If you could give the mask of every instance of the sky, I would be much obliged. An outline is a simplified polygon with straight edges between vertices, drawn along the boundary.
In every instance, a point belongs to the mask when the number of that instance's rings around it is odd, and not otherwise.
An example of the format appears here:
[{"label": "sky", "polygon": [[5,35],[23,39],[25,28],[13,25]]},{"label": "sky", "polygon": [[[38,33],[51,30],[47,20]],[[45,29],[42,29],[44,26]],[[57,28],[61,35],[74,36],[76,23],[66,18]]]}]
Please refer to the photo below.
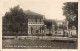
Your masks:
[{"label": "sky", "polygon": [[64,6],[63,3],[68,2],[74,2],[78,0],[1,0],[0,5],[1,9],[0,7],[0,15],[2,16],[6,15],[4,14],[9,11],[9,9],[14,7],[15,6],[19,5],[21,9],[22,8],[25,12],[27,10],[31,10],[32,11],[43,15],[48,19],[54,19],[61,20],[65,19],[65,15],[64,17],[62,7]]}]

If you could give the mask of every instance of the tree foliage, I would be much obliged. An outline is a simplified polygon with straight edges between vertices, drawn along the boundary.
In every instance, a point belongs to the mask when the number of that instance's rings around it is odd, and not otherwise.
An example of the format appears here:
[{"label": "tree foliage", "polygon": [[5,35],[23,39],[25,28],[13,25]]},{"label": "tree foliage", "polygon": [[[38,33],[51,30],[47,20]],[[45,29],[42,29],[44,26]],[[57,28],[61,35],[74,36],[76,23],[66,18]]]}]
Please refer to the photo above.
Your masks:
[{"label": "tree foliage", "polygon": [[55,32],[57,30],[58,26],[56,21],[54,20],[52,20],[52,23],[55,27]]},{"label": "tree foliage", "polygon": [[71,27],[71,25],[73,25],[77,28],[75,29],[78,29],[78,2],[67,2],[65,3],[64,4],[63,11],[63,15],[65,15],[67,20],[69,23],[68,22],[69,25],[67,26]]},{"label": "tree foliage", "polygon": [[10,21],[12,23],[25,23],[25,14],[21,8],[18,7],[20,6],[15,6],[15,7],[10,9],[10,12],[6,12],[5,16],[3,17],[7,17],[5,18],[9,20],[7,21]]},{"label": "tree foliage", "polygon": [[52,27],[52,20],[46,19],[45,18],[44,23],[48,29],[51,29]]},{"label": "tree foliage", "polygon": [[46,20],[45,18],[44,23],[48,29],[52,29],[52,25],[56,26],[55,27],[55,31],[57,28],[57,24],[55,20],[47,19]]},{"label": "tree foliage", "polygon": [[[14,32],[22,31],[26,31],[27,27],[26,29],[27,25],[27,19],[25,14],[22,9],[18,6],[13,7],[15,8],[11,8],[9,12],[6,12],[3,18],[3,24],[9,24],[9,27],[6,27],[8,31],[9,29]],[[7,22],[6,23],[4,19],[6,19]]]}]

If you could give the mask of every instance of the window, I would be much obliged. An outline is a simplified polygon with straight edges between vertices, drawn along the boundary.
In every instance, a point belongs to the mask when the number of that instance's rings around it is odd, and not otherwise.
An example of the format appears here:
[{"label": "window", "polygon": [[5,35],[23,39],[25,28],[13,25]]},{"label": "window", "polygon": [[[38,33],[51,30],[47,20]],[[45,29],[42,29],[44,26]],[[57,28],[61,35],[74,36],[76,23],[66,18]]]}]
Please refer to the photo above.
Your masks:
[{"label": "window", "polygon": [[40,25],[40,34],[41,32],[42,27]]},{"label": "window", "polygon": [[41,23],[41,18],[40,21]]}]

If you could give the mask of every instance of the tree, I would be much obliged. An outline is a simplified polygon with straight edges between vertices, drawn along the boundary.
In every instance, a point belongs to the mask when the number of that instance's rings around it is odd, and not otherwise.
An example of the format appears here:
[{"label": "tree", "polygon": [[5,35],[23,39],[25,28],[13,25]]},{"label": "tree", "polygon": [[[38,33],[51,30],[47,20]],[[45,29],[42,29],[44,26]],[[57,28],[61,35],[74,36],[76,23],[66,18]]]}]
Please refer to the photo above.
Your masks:
[{"label": "tree", "polygon": [[[5,13],[4,17],[7,21],[8,24],[10,24],[12,25],[8,28],[10,29],[14,32],[18,33],[16,32],[25,30],[26,32],[27,28],[27,20],[26,15],[23,11],[19,6],[20,5],[16,6],[15,7],[10,9],[10,12],[6,12],[6,15]],[[24,28],[23,29],[23,27],[24,27]],[[16,35],[17,37],[17,34]]]},{"label": "tree", "polygon": [[52,25],[55,25],[55,31],[57,29],[57,25],[56,21],[50,19],[46,19],[45,18],[44,23],[46,26],[48,30],[49,28],[49,34],[51,30],[52,29]]},{"label": "tree", "polygon": [[63,15],[65,15],[68,22],[68,25],[69,29],[74,25],[76,27],[76,31],[78,35],[78,2],[67,2],[65,3],[64,4],[63,11]]},{"label": "tree", "polygon": [[55,27],[55,32],[57,30],[58,26],[56,21],[54,20],[52,20],[52,25],[56,26]]},{"label": "tree", "polygon": [[44,20],[44,24],[45,24],[47,29],[49,29],[49,35],[52,27],[52,20],[46,19]]}]

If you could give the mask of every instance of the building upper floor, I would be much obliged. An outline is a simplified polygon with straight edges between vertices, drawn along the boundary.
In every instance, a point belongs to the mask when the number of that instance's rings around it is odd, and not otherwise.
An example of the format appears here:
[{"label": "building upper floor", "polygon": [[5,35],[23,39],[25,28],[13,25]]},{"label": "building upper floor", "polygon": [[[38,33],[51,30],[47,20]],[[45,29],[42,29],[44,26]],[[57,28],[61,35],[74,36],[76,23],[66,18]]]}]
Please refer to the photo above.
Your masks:
[{"label": "building upper floor", "polygon": [[44,18],[44,15],[39,14],[31,11],[29,10],[23,12],[27,15],[28,21],[28,25],[31,24],[44,24],[44,20],[43,22]]}]

